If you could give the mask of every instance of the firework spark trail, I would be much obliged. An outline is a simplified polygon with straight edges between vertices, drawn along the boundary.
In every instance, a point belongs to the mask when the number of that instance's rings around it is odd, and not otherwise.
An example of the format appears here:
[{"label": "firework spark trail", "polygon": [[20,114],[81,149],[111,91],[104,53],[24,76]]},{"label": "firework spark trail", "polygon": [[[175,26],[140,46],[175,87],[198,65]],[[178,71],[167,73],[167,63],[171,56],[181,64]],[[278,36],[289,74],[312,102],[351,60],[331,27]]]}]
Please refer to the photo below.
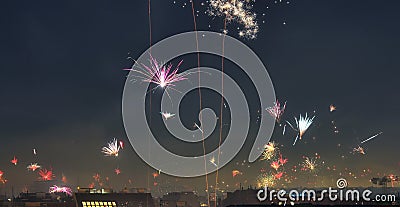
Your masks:
[{"label": "firework spark trail", "polygon": [[[198,36],[196,19],[194,5],[194,0],[191,0],[191,5],[193,21],[196,40],[197,60],[198,77],[199,87],[198,91],[199,93],[199,106],[200,112],[202,109],[202,103],[201,84],[200,64],[200,60],[199,45]],[[210,199],[208,187],[209,186],[208,182],[207,167],[206,153],[204,135],[203,130],[201,130],[202,134],[202,139],[203,155],[204,159],[205,177],[206,183],[207,203],[209,207],[210,205]],[[200,122],[201,124],[202,122],[202,114],[201,112],[199,116]]]},{"label": "firework spark trail", "polygon": [[72,196],[72,192],[71,188],[67,187],[60,187],[56,185],[53,185],[53,186],[49,188],[49,193],[64,193],[70,196]]},{"label": "firework spark trail", "polygon": [[124,147],[124,142],[121,140],[120,139],[119,144],[120,148],[123,149]]},{"label": "firework spark trail", "polygon": [[375,138],[384,132],[379,132],[379,133],[372,136],[361,142],[361,144],[362,144],[371,140]]},{"label": "firework spark trail", "polygon": [[[225,42],[226,34],[224,33],[222,41],[222,48],[221,67],[221,96],[220,115],[220,128],[219,135],[218,152],[218,156],[217,160],[218,164],[217,164],[219,167],[220,157],[220,148],[222,140],[222,136],[223,120],[223,109],[225,104],[224,101],[224,62],[225,46]],[[215,194],[218,188],[218,183],[219,169],[218,167],[216,171],[215,188]],[[224,32],[226,29],[226,23],[227,19],[225,17],[224,22]],[[217,206],[217,202],[215,202],[215,207]]]},{"label": "firework spark trail", "polygon": [[286,123],[283,128],[282,136],[283,135],[285,135],[286,127]]},{"label": "firework spark trail", "polygon": [[104,155],[107,156],[113,156],[118,157],[119,151],[120,151],[120,147],[119,143],[115,137],[114,139],[106,145],[109,145],[102,148],[102,153],[106,154]]},{"label": "firework spark trail", "polygon": [[217,163],[216,165],[216,161],[215,157],[212,157],[210,160],[211,163],[216,167],[218,167]]},{"label": "firework spark trail", "polygon": [[[212,16],[224,16],[227,22],[236,22],[239,24],[243,25],[243,29],[238,32],[240,37],[246,37],[252,39],[256,38],[259,28],[258,24],[256,20],[256,14],[251,12],[251,3],[255,0],[209,0],[209,9],[208,13]],[[227,32],[226,27],[223,31],[225,35]]]},{"label": "firework spark trail", "polygon": [[307,112],[304,117],[300,114],[300,116],[298,120],[295,116],[296,127],[292,127],[294,126],[290,124],[291,123],[287,121],[288,124],[296,131],[298,131],[298,133],[294,141],[293,145],[295,145],[297,141],[297,139],[302,139],[302,137],[309,127],[313,122],[313,120],[315,117],[316,116],[311,117],[313,118],[309,117],[308,118]]},{"label": "firework spark trail", "polygon": [[[152,47],[152,32],[151,15],[151,0],[148,0],[148,15],[149,33],[149,51],[151,55]],[[150,170],[150,166],[147,166],[147,189],[150,189],[150,179],[149,174]],[[152,113],[152,97],[150,93],[149,102],[150,109],[149,110],[151,115]],[[150,152],[150,142],[148,139],[148,157],[150,158],[151,153]],[[152,120],[151,117],[152,117],[150,114],[149,121],[149,126],[151,127]],[[146,204],[149,205],[149,199],[146,199]]]},{"label": "firework spark trail", "polygon": [[198,123],[194,123],[195,127],[201,131],[201,133],[203,133],[203,129],[196,124]]},{"label": "firework spark trail", "polygon": [[285,110],[286,106],[286,101],[283,107],[281,107],[280,103],[277,99],[275,103],[274,101],[274,106],[266,108],[267,112],[273,117],[274,117],[277,123],[280,123],[281,117],[283,114]]}]

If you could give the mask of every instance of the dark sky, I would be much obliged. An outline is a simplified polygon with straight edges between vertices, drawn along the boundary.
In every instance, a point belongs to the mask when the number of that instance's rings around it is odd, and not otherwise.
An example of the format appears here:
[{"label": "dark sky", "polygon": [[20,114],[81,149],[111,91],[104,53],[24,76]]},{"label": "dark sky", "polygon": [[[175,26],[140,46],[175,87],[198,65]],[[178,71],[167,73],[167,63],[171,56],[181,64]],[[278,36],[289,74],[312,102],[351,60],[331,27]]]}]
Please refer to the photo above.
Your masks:
[{"label": "dark sky", "polygon": [[[0,167],[8,181],[4,188],[8,189],[12,186],[19,190],[35,181],[38,174],[26,171],[26,165],[34,161],[54,171],[58,180],[64,172],[72,186],[78,185],[86,186],[93,180],[92,175],[96,173],[109,177],[115,188],[120,188],[131,178],[135,187],[147,187],[147,177],[155,170],[147,168],[130,146],[123,127],[121,112],[121,99],[127,73],[121,69],[132,66],[127,57],[137,58],[149,45],[147,1],[132,1],[6,1],[0,7],[0,67],[2,71],[0,85],[1,102],[0,107],[0,136],[2,141],[0,147]],[[330,165],[352,168],[356,173],[369,168],[374,172],[366,178],[352,180],[353,185],[368,185],[368,179],[373,176],[392,173],[399,174],[398,135],[400,97],[398,95],[399,84],[400,24],[399,1],[341,0],[322,1],[312,0],[292,1],[288,4],[265,0],[256,2],[254,9],[259,15],[260,31],[256,40],[239,39],[254,50],[266,66],[273,82],[278,100],[287,101],[285,119],[291,121],[301,113],[316,111],[317,118],[302,142],[294,147],[290,145],[296,133],[290,132],[283,137],[278,127],[272,139],[286,146],[282,150],[294,165],[303,155],[310,156],[317,152]],[[193,30],[193,21],[188,1],[174,4],[170,1],[153,0],[151,10],[153,43],[175,34]],[[257,162],[248,168],[244,167],[241,180],[232,179],[230,171],[240,167],[235,164],[247,158],[247,153],[241,153],[233,162],[222,170],[221,177],[233,186],[240,181],[254,185],[260,169],[265,164]],[[127,146],[117,159],[102,156],[100,150],[113,136],[124,140]],[[195,2],[200,14],[197,20],[199,29],[221,31],[222,17],[213,18],[201,13],[206,9]],[[367,155],[353,155],[349,153],[360,141],[381,131],[382,135],[365,145]],[[185,188],[204,189],[204,177],[191,180],[181,178],[176,185]],[[165,184],[176,179],[162,174],[157,182]],[[335,120],[340,130],[338,136],[331,131],[331,120]],[[13,167],[9,161],[15,154],[20,160],[19,165]],[[328,181],[338,173],[320,172]],[[337,105],[337,111],[329,113],[329,104]],[[112,172],[118,166],[123,173],[117,176]],[[227,25],[233,36],[237,25]],[[32,148],[37,148],[37,156],[32,155]],[[149,177],[151,185],[154,177]],[[252,143],[246,143],[248,149]]]}]

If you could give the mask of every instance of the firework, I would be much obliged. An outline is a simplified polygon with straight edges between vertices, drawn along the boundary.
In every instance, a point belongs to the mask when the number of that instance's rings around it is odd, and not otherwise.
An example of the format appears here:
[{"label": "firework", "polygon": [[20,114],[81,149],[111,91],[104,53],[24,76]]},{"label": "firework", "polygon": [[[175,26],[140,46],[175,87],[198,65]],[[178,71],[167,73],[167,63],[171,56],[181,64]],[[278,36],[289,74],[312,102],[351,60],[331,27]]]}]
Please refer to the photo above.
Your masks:
[{"label": "firework", "polygon": [[268,160],[272,159],[275,155],[275,153],[278,148],[276,145],[278,145],[274,142],[269,142],[268,144],[263,147],[265,148],[262,155],[261,160]]},{"label": "firework", "polygon": [[172,118],[176,115],[168,112],[161,112],[161,114],[165,120],[169,120],[167,119]]},{"label": "firework", "polygon": [[331,121],[334,131],[334,133],[338,134],[339,132],[339,130],[336,125],[335,121]]},{"label": "firework", "polygon": [[55,177],[52,170],[42,169],[38,171],[38,173],[40,177],[38,179],[42,181],[48,181],[53,180],[54,176]]},{"label": "firework", "polygon": [[357,153],[365,155],[366,153],[363,147],[359,146],[354,148],[353,149],[353,153]]},{"label": "firework", "polygon": [[72,196],[72,192],[71,188],[67,187],[60,187],[56,185],[53,185],[53,186],[49,188],[49,193],[64,193],[70,196]]},{"label": "firework", "polygon": [[91,177],[93,177],[93,178],[96,182],[100,182],[101,176],[97,173]]},{"label": "firework", "polygon": [[[250,11],[252,6],[251,4],[255,0],[209,0],[209,9],[208,13],[212,16],[220,16],[224,17],[227,22],[236,22],[243,25],[243,29],[239,29],[238,35],[241,37],[246,37],[252,39],[256,38],[256,35],[260,29],[256,20],[256,14]],[[225,35],[228,31],[225,29],[223,32]]]},{"label": "firework", "polygon": [[33,154],[36,155],[37,153],[36,149],[34,147],[33,152]]},{"label": "firework", "polygon": [[31,163],[31,164],[27,166],[27,169],[31,171],[34,171],[41,168],[40,164],[39,166],[38,163]]},{"label": "firework", "polygon": [[157,85],[157,87],[166,88],[175,86],[174,83],[187,79],[185,76],[189,75],[186,73],[177,73],[180,65],[182,64],[183,60],[180,61],[176,67],[172,71],[172,64],[167,65],[162,63],[158,63],[158,61],[150,55],[150,66],[147,66],[143,64],[140,64],[145,68],[141,68],[141,70],[131,69],[126,69],[124,70],[129,70],[134,72],[138,74],[133,76],[136,77],[140,79],[144,82],[153,83]]},{"label": "firework", "polygon": [[271,166],[273,169],[278,170],[278,168],[282,165],[280,165],[279,161],[273,161],[270,166]]},{"label": "firework", "polygon": [[216,163],[215,164],[216,160],[215,157],[212,157],[210,160],[211,163],[216,167],[218,167]]},{"label": "firework", "polygon": [[119,141],[119,145],[122,150],[124,147],[124,143],[121,139],[121,141]]},{"label": "firework", "polygon": [[17,165],[18,161],[18,159],[14,156],[12,160],[10,162],[15,165]]},{"label": "firework", "polygon": [[287,163],[288,161],[287,157],[286,159],[283,159],[282,154],[280,154],[279,159],[280,166],[281,165],[283,165]]},{"label": "firework", "polygon": [[118,176],[121,172],[122,171],[118,168],[117,167],[114,171]]},{"label": "firework", "polygon": [[4,184],[8,181],[7,180],[3,178],[4,172],[0,170],[0,182]]},{"label": "firework", "polygon": [[63,173],[62,175],[62,181],[64,184],[68,182],[67,178]]},{"label": "firework", "polygon": [[199,127],[197,123],[194,123],[194,127],[200,130],[201,132],[202,133],[203,133],[203,129],[202,131],[201,127]]},{"label": "firework", "polygon": [[279,172],[280,173],[276,173],[274,176],[274,178],[279,180],[283,175],[283,172]]},{"label": "firework", "polygon": [[282,135],[285,135],[286,127],[286,123],[283,127]]},{"label": "firework", "polygon": [[156,172],[155,172],[152,174],[154,179],[158,177],[160,175]]},{"label": "firework", "polygon": [[281,117],[283,114],[286,107],[286,101],[283,107],[281,107],[280,103],[277,99],[275,103],[274,101],[274,106],[270,107],[269,107],[266,109],[269,114],[273,117],[274,117],[277,123],[280,123]]},{"label": "firework", "polygon": [[316,159],[311,158],[307,157],[305,157],[305,159],[302,164],[302,170],[304,171],[315,172],[317,166],[318,166],[316,162]]},{"label": "firework", "polygon": [[330,110],[330,112],[332,112],[336,110],[336,105],[335,107],[332,103],[329,108]]},{"label": "firework", "polygon": [[298,139],[302,140],[302,137],[312,123],[315,116],[311,117],[313,118],[307,116],[307,112],[304,117],[300,114],[300,116],[298,120],[295,116],[295,119],[296,127],[294,127],[289,123],[291,122],[286,122],[296,131],[298,131],[298,134],[295,139],[293,145],[295,145],[297,140]]},{"label": "firework", "polygon": [[233,170],[232,172],[232,176],[235,177],[238,175],[239,175],[243,174],[238,170]]},{"label": "firework", "polygon": [[261,188],[266,186],[269,187],[273,187],[275,184],[275,176],[272,174],[262,173],[264,174],[259,175],[257,179],[257,184],[258,188]]},{"label": "firework", "polygon": [[113,156],[117,157],[119,153],[120,147],[119,143],[118,143],[117,139],[114,138],[111,142],[108,143],[108,146],[103,147],[102,150],[102,151],[105,155],[106,156]]},{"label": "firework", "polygon": [[361,144],[362,144],[371,140],[383,133],[384,132],[379,132],[379,133],[372,136],[361,142]]}]

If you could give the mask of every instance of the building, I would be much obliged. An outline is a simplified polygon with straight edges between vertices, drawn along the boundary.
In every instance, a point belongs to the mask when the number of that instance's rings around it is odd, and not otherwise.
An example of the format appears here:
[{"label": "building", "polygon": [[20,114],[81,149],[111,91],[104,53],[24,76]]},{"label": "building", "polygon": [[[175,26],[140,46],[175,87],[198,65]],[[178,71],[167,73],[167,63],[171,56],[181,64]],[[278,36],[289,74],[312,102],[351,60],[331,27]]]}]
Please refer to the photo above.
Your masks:
[{"label": "building", "polygon": [[223,201],[222,199],[221,206],[223,206],[224,207],[234,205],[260,205],[261,203],[257,198],[257,192],[258,190],[248,188],[250,189],[242,190],[237,190],[233,192],[227,192],[226,197]]},{"label": "building", "polygon": [[49,207],[75,207],[75,202],[71,196],[67,196],[66,194],[62,193],[49,193],[41,192],[31,193],[25,192],[27,193],[20,193],[18,197],[14,198],[8,198],[7,200],[3,201],[1,206],[16,207],[40,207],[44,206]]},{"label": "building", "polygon": [[160,206],[163,207],[200,207],[200,201],[198,195],[197,195],[193,192],[173,192],[165,195],[160,199]]},{"label": "building", "polygon": [[79,192],[74,194],[74,196],[76,203],[76,207],[133,207],[155,207],[153,198],[150,193],[95,193]]}]

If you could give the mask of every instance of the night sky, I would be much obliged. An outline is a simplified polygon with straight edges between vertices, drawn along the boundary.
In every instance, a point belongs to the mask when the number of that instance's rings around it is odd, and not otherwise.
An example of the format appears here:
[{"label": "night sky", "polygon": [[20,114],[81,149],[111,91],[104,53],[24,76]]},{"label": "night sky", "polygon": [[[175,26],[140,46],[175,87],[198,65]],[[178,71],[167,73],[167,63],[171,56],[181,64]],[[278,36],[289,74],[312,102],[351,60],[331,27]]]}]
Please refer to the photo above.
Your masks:
[{"label": "night sky", "polygon": [[[122,95],[127,73],[124,69],[132,66],[132,61],[127,57],[137,58],[149,47],[149,33],[147,1],[11,1],[3,2],[0,8],[0,58],[1,77],[0,86],[1,101],[0,108],[0,168],[8,182],[1,185],[2,191],[9,191],[13,186],[16,192],[28,188],[38,177],[37,173],[27,171],[26,166],[34,162],[54,171],[57,180],[61,180],[62,174],[67,177],[69,186],[88,186],[93,180],[92,176],[98,172],[104,179],[109,176],[109,183],[115,190],[124,187],[151,187],[153,191],[184,190],[197,190],[202,193],[205,187],[205,177],[188,179],[176,178],[162,174],[154,180],[152,173],[158,171],[148,167],[136,154],[130,145],[123,126],[121,107]],[[322,1],[308,0],[285,2],[260,0],[255,3],[253,11],[257,13],[260,30],[256,39],[250,40],[237,37],[236,23],[228,24],[229,34],[239,39],[255,51],[267,68],[279,100],[288,102],[284,119],[294,123],[294,117],[307,113],[316,115],[314,123],[296,146],[291,145],[296,133],[290,130],[283,136],[280,127],[276,127],[272,140],[279,143],[283,155],[289,159],[288,167],[302,162],[302,156],[313,156],[317,152],[325,163],[319,167],[317,186],[334,185],[337,178],[345,177],[352,186],[370,186],[369,178],[391,174],[400,174],[400,169],[398,129],[400,113],[399,83],[400,25],[399,1],[341,0]],[[172,35],[193,30],[193,20],[189,1],[171,1],[153,0],[151,4],[152,39],[154,43]],[[247,141],[244,148],[235,159],[221,170],[220,179],[228,190],[236,189],[238,183],[255,186],[261,168],[270,168],[262,160],[250,164],[246,161],[252,143]],[[199,15],[197,19],[198,29],[221,32],[223,25],[223,17],[211,17],[205,14],[206,7],[195,1]],[[101,153],[101,148],[114,137],[124,141],[125,145],[118,158],[106,157]],[[366,150],[366,155],[350,153],[361,141],[381,131],[384,133],[363,145]],[[288,174],[299,178],[286,186],[307,185],[306,181],[310,176],[302,172],[294,173],[288,168]],[[183,109],[186,115],[184,122],[189,126],[198,119],[196,112],[189,107]],[[204,56],[202,63],[219,67],[221,59]],[[220,98],[205,94],[205,102],[218,106]],[[192,55],[181,67],[182,71],[196,65]],[[158,129],[162,127],[160,116],[156,112],[153,126]],[[234,179],[231,172],[234,168],[244,173]],[[14,155],[20,160],[15,167],[10,162]],[[332,119],[336,124],[340,133],[333,133]],[[372,172],[364,177],[357,176],[367,169]],[[326,166],[334,166],[338,169],[334,172],[326,170]],[[333,103],[338,109],[331,113],[328,108]],[[117,167],[123,171],[119,176],[113,172]],[[215,184],[214,174],[210,176],[210,186]],[[198,104],[198,99],[194,96],[187,99]],[[235,71],[227,64],[225,71]],[[257,129],[253,128],[250,134],[255,134]],[[35,147],[37,156],[31,152]],[[178,147],[185,154],[185,148]],[[347,173],[353,172],[357,178]]]}]

